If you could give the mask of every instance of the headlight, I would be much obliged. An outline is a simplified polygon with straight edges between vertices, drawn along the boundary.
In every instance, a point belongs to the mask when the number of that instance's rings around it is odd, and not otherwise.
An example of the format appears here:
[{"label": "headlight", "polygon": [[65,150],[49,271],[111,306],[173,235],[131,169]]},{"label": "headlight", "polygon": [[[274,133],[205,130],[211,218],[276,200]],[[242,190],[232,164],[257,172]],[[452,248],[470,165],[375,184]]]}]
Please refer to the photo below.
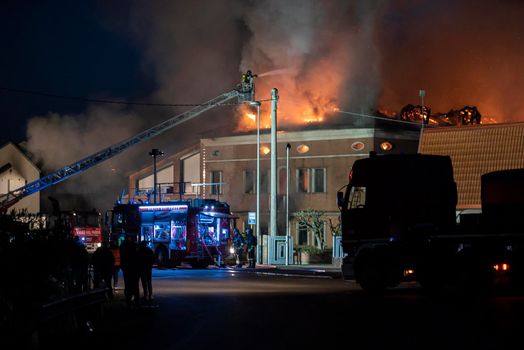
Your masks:
[{"label": "headlight", "polygon": [[100,242],[96,244],[97,247],[101,247],[101,243]]},{"label": "headlight", "polygon": [[232,246],[229,250],[231,254],[234,254],[235,252],[235,250]]}]

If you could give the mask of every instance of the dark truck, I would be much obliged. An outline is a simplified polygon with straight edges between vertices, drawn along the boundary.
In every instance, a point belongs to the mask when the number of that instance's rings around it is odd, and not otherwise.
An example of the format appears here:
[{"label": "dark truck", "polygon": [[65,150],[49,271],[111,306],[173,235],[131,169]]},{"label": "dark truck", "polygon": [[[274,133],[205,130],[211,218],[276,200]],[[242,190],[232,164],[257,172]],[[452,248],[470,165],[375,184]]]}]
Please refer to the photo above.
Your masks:
[{"label": "dark truck", "polygon": [[456,214],[457,191],[450,157],[444,156],[413,154],[373,156],[355,161],[349,176],[349,182],[344,192],[337,192],[337,201],[341,214],[343,250],[345,254],[342,266],[342,272],[345,279],[354,279],[365,291],[375,293],[384,291],[388,287],[393,287],[404,281],[417,281],[425,288],[436,290],[444,286],[466,288],[470,290],[483,290],[492,286],[494,282],[505,281],[513,285],[520,285],[523,273],[524,225],[521,217],[524,212],[524,169],[508,170],[484,174],[481,179],[482,212],[477,214]]}]

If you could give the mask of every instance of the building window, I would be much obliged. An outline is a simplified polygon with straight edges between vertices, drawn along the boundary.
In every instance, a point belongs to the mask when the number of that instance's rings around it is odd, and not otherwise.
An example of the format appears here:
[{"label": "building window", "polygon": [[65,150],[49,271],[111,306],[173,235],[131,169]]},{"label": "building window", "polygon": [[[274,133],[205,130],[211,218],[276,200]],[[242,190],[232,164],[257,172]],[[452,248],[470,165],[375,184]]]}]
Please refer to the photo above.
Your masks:
[{"label": "building window", "polygon": [[211,190],[211,194],[214,195],[218,195],[223,194],[222,181],[222,171],[211,171],[210,174]]},{"label": "building window", "polygon": [[297,223],[297,239],[298,245],[307,245],[308,243],[308,230],[307,226],[303,224]]},{"label": "building window", "polygon": [[314,168],[311,173],[312,175],[312,179],[311,184],[312,182],[313,187],[311,192],[315,192],[317,193],[322,192],[326,192],[326,175],[325,177],[326,169],[324,168]]},{"label": "building window", "polygon": [[256,171],[252,170],[245,170],[244,173],[244,193],[248,194],[252,194],[256,193]]},{"label": "building window", "polygon": [[352,143],[351,148],[355,151],[361,151],[365,148],[365,144],[363,142],[357,141]]},{"label": "building window", "polygon": [[297,191],[304,193],[319,193],[326,192],[326,168],[303,168],[301,169],[297,169]]},{"label": "building window", "polygon": [[310,178],[310,169],[306,169],[302,168],[304,169],[297,169],[297,191],[305,193],[309,192],[310,186],[309,182]]},{"label": "building window", "polygon": [[304,144],[300,144],[302,145],[297,146],[297,148],[296,148],[298,153],[303,154],[308,152],[310,148],[308,148],[310,147]]},{"label": "building window", "polygon": [[381,151],[382,150],[386,152],[389,151],[393,149],[393,145],[392,143],[388,141],[385,141],[380,144]]}]

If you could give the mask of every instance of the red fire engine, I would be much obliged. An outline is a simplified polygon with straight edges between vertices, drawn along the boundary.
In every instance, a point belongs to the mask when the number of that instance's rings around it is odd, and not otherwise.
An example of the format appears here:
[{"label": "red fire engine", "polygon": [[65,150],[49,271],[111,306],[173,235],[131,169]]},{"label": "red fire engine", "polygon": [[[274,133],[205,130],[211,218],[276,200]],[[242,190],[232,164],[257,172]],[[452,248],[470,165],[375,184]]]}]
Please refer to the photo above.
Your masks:
[{"label": "red fire engine", "polygon": [[77,236],[84,245],[89,253],[93,253],[97,248],[101,246],[102,238],[101,215],[97,210],[87,211],[81,211],[73,210],[71,211],[65,211],[60,214],[63,227],[68,235],[75,237]]},{"label": "red fire engine", "polygon": [[116,204],[111,213],[111,221],[109,227],[111,240],[121,239],[130,234],[135,239],[148,241],[155,253],[158,265],[178,265],[185,262],[196,268],[202,268],[212,264],[222,266],[230,248],[233,216],[227,203],[211,199],[192,199],[171,201],[159,204]]}]

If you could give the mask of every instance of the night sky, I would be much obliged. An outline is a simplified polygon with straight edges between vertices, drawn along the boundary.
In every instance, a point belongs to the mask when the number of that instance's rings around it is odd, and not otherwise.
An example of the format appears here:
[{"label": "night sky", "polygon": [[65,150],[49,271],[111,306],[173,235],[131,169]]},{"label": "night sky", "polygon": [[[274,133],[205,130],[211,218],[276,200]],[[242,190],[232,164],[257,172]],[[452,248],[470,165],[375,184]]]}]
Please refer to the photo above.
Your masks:
[{"label": "night sky", "polygon": [[[109,29],[102,17],[104,9],[99,6],[99,2],[81,1],[3,1],[0,7],[0,35],[3,48],[0,57],[0,88],[23,90],[59,95],[93,98],[115,98],[136,99],[148,95],[152,88],[152,82],[144,64],[140,47],[124,35]],[[42,97],[14,92],[0,91],[0,117],[3,123],[0,133],[0,139],[18,141],[25,139],[27,119],[37,115],[44,115],[49,112],[68,113],[80,113],[87,108],[86,102],[63,99]]]}]

